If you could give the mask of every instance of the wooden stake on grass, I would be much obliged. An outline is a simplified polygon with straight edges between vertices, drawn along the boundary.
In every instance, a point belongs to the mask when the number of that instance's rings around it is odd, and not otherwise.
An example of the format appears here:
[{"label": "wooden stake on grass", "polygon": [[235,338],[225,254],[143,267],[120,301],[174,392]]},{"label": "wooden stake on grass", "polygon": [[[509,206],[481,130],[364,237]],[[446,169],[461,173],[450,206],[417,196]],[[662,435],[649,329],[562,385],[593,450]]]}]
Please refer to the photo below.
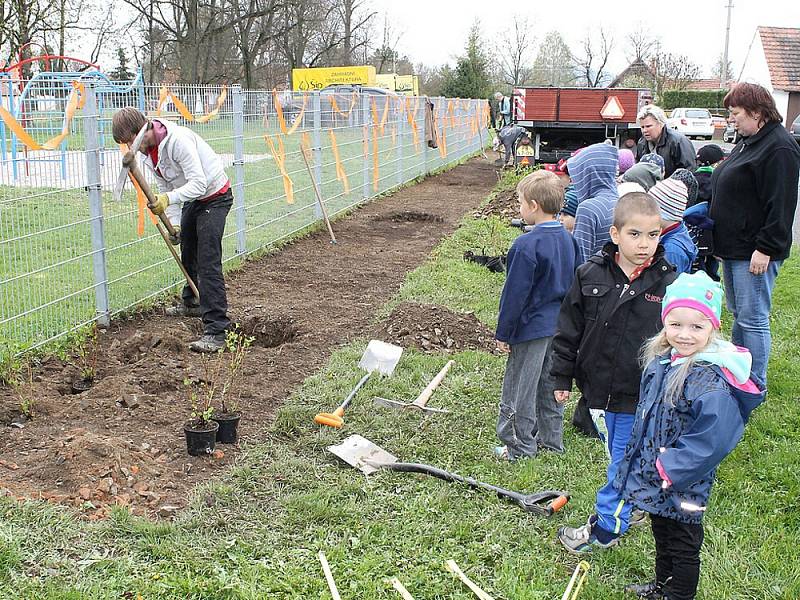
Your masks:
[{"label": "wooden stake on grass", "polygon": [[401,596],[405,600],[415,600],[399,580],[396,577],[390,578],[390,582],[394,588]]},{"label": "wooden stake on grass", "polygon": [[445,562],[445,568],[456,575],[476,596],[480,600],[494,600],[490,595],[475,584],[466,576],[454,560],[450,559]]},{"label": "wooden stake on grass", "polygon": [[307,151],[310,155],[311,149],[306,146],[304,142],[301,142],[301,153],[313,186],[314,191],[328,230],[331,239],[331,243],[336,244],[337,242],[328,217],[327,211],[324,205],[322,197],[308,160],[307,155]]},{"label": "wooden stake on grass", "polygon": [[333,600],[341,600],[339,593],[332,575],[332,573],[325,555],[323,551],[319,551],[318,555],[328,585],[332,596]]}]

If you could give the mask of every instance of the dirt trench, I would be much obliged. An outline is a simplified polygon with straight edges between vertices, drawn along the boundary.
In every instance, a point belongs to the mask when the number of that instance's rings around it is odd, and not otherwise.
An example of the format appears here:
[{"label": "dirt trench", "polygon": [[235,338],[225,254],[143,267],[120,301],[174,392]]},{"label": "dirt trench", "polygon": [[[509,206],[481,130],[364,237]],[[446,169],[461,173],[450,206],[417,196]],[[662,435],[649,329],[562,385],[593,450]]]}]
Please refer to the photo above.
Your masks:
[{"label": "dirt trench", "polygon": [[[114,322],[98,336],[97,383],[88,391],[74,396],[69,388],[79,368],[52,356],[38,366],[22,389],[35,400],[35,417],[21,428],[9,426],[18,414],[19,396],[10,388],[0,388],[0,492],[20,498],[39,498],[79,508],[90,519],[102,518],[113,504],[128,505],[134,513],[169,518],[182,508],[195,485],[226,470],[236,458],[237,446],[217,446],[223,452],[213,457],[194,458],[187,455],[182,425],[191,411],[184,380],[204,378],[203,358],[188,351],[186,345],[200,334],[200,320],[165,318],[162,308]],[[334,348],[375,330],[373,314],[397,292],[406,274],[421,263],[439,241],[454,231],[463,216],[474,211],[498,180],[494,166],[479,158],[365,206],[333,225],[339,244],[332,247],[324,230],[299,240],[272,255],[250,263],[227,278],[230,315],[255,339],[243,371],[241,386],[242,440],[257,442],[270,425],[279,406],[302,381],[325,364]],[[475,347],[476,343],[458,338],[457,330],[475,338],[476,327],[447,328],[441,348]],[[442,314],[432,314],[431,331],[442,329]]]}]

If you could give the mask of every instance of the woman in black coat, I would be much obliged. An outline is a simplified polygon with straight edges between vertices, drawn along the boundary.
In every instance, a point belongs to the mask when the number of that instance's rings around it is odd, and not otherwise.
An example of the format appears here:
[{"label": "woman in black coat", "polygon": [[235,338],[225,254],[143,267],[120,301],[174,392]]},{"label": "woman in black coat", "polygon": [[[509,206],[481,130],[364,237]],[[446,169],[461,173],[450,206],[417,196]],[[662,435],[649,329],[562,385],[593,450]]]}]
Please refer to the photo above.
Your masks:
[{"label": "woman in black coat", "polygon": [[769,318],[773,286],[782,262],[789,256],[792,243],[792,225],[798,197],[798,181],[800,173],[800,148],[784,127],[772,96],[765,88],[757,84],[741,83],[731,89],[724,99],[742,139],[731,152],[730,156],[715,169],[712,176],[712,203],[710,216],[714,221],[713,238],[715,255],[723,260],[723,271],[727,305],[734,316],[732,343],[749,348],[753,358],[752,372],[765,384],[771,341]]}]

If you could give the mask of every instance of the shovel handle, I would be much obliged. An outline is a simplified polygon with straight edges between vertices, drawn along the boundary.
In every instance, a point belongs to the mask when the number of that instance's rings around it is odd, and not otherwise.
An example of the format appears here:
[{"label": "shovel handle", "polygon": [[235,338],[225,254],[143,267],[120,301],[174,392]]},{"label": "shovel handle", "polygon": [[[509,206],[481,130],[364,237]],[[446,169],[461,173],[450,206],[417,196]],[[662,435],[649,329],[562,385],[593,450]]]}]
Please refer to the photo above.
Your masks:
[{"label": "shovel handle", "polygon": [[454,560],[451,559],[446,561],[445,565],[448,570],[458,577],[475,595],[480,600],[494,600],[491,596],[468,578],[463,572]]},{"label": "shovel handle", "polygon": [[371,371],[361,378],[361,379],[351,391],[346,398],[342,404],[336,409],[335,414],[343,415],[345,410],[361,387],[368,381],[372,373]]},{"label": "shovel handle", "polygon": [[415,406],[419,408],[424,408],[435,390],[438,387],[445,376],[454,363],[454,360],[449,360],[445,365],[412,403]]},{"label": "shovel handle", "polygon": [[[188,286],[194,295],[199,301],[200,295],[198,289],[182,262],[175,248],[170,239],[170,236],[175,236],[176,232],[169,220],[163,212],[158,217],[160,222],[156,222],[156,226],[161,236],[164,240],[174,259],[180,268]],[[129,152],[123,159],[123,164],[129,168],[130,175],[138,184],[147,199],[149,209],[155,204],[156,200],[151,188],[141,172],[135,159],[134,155]]]}]

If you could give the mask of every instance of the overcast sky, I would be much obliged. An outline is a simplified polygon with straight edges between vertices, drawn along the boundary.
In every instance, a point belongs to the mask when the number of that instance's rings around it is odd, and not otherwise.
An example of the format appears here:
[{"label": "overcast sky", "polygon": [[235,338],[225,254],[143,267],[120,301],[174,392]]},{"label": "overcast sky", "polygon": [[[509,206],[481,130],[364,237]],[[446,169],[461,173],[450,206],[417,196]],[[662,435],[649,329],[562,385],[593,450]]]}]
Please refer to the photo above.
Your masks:
[{"label": "overcast sky", "polygon": [[[589,28],[597,28],[601,25],[615,35],[616,47],[609,69],[616,74],[627,65],[623,50],[627,33],[642,23],[654,34],[662,38],[662,48],[669,52],[687,55],[702,68],[701,74],[709,77],[715,60],[723,52],[728,0],[673,0],[661,3],[651,1],[573,0],[539,2],[535,0],[495,1],[473,0],[371,0],[373,7],[380,13],[375,36],[381,35],[384,14],[388,14],[391,24],[401,35],[398,50],[416,62],[434,65],[454,62],[454,57],[462,53],[467,33],[474,20],[479,19],[486,39],[490,41],[510,25],[515,13],[527,18],[539,42],[552,29],[558,30],[575,52]],[[800,27],[800,2],[793,0],[735,0],[733,4],[730,37],[729,56],[737,76],[757,25],[791,27]]]}]

